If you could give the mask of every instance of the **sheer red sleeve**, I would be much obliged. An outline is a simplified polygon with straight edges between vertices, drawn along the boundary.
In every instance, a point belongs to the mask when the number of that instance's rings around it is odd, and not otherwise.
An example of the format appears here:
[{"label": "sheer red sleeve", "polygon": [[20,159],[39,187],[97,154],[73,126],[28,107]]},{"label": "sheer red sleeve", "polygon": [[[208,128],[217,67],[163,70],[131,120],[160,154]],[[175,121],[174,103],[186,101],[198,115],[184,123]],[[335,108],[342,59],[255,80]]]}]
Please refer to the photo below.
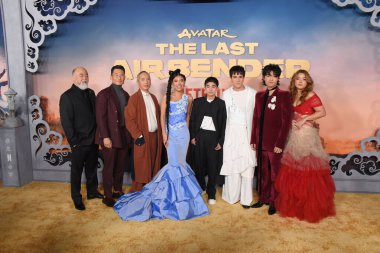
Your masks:
[{"label": "sheer red sleeve", "polygon": [[310,106],[314,108],[314,107],[318,107],[323,105],[321,99],[316,95],[318,94],[314,94],[310,99],[309,104],[310,102]]}]

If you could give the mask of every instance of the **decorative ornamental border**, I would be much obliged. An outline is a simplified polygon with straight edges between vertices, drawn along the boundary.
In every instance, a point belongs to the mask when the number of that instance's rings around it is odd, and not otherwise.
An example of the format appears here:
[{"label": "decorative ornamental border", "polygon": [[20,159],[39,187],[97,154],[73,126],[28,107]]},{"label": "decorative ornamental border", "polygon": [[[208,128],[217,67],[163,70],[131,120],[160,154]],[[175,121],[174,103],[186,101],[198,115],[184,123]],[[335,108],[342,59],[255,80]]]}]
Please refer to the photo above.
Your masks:
[{"label": "decorative ornamental border", "polygon": [[[28,101],[29,111],[30,133],[32,152],[32,158],[39,169],[65,170],[69,170],[71,165],[71,150],[69,145],[62,145],[63,138],[61,134],[55,131],[51,131],[48,123],[43,120],[43,113],[40,104],[40,98],[33,94]],[[102,171],[103,166],[103,162],[99,156],[97,167],[98,171]]]},{"label": "decorative ornamental border", "polygon": [[35,160],[42,154],[46,154],[43,156],[43,160],[49,163],[50,165],[55,166],[63,165],[68,161],[70,161],[70,149],[69,145],[62,145],[62,141],[63,137],[59,132],[51,131],[49,126],[47,122],[43,120],[43,113],[40,107],[40,97],[34,95],[29,98],[29,110],[30,134],[32,145],[32,155]]},{"label": "decorative ornamental border", "polygon": [[[351,176],[354,170],[362,175],[373,176],[380,172],[380,153],[376,150],[380,148],[380,128],[374,137],[364,138],[360,143],[361,150],[353,152],[344,157],[330,156],[330,160],[331,172],[332,176],[337,171],[341,171],[347,175],[347,176]],[[372,144],[374,151],[366,151],[367,144]]]},{"label": "decorative ornamental border", "polygon": [[35,73],[38,69],[39,47],[44,43],[45,37],[56,32],[57,30],[57,20],[63,20],[71,12],[79,14],[83,13],[91,6],[96,4],[98,0],[39,0],[35,1],[27,0],[23,0],[24,12],[23,18],[24,28],[25,57],[26,61],[26,70],[30,72]]},{"label": "decorative ornamental border", "polygon": [[370,24],[376,28],[380,28],[380,1],[378,0],[330,0],[335,4],[340,7],[345,7],[349,5],[355,5],[362,11],[368,13],[372,13],[370,20]]}]

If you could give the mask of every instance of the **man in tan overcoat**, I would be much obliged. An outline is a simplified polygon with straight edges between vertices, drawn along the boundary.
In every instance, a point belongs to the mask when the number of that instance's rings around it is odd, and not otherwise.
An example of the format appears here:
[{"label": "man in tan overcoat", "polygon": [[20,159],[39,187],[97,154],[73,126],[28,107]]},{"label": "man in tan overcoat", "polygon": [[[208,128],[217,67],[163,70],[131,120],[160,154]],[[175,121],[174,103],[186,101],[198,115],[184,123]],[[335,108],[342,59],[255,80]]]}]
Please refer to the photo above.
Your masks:
[{"label": "man in tan overcoat", "polygon": [[162,133],[160,123],[160,107],[158,102],[156,96],[150,93],[151,81],[149,73],[142,71],[137,76],[139,90],[131,96],[125,109],[125,123],[128,130],[131,134],[134,140],[134,164],[135,176],[131,187],[130,192],[138,191],[142,189],[145,184],[149,183],[161,167],[162,137]]}]

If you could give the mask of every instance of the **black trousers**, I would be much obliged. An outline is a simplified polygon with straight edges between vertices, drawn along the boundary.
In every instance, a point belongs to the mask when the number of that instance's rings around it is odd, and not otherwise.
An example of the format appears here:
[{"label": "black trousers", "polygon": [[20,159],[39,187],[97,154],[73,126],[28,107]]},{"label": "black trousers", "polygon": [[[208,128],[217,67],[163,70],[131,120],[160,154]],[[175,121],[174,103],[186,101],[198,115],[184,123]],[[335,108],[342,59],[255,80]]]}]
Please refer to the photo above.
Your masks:
[{"label": "black trousers", "polygon": [[71,173],[70,177],[71,181],[71,196],[74,202],[78,202],[82,201],[81,188],[81,180],[83,169],[85,169],[86,183],[87,194],[96,193],[98,186],[97,171],[98,153],[98,149],[97,145],[90,145],[88,146],[79,146],[72,148],[71,159]]},{"label": "black trousers", "polygon": [[[194,155],[193,159],[194,169],[197,180],[202,189],[202,190],[206,190],[209,199],[215,199],[216,189],[216,183],[217,177],[219,173],[219,157],[222,150],[214,150],[218,143],[217,135],[215,131],[201,130],[196,137],[196,144],[194,148]],[[208,175],[208,181],[206,187],[205,176]]]}]

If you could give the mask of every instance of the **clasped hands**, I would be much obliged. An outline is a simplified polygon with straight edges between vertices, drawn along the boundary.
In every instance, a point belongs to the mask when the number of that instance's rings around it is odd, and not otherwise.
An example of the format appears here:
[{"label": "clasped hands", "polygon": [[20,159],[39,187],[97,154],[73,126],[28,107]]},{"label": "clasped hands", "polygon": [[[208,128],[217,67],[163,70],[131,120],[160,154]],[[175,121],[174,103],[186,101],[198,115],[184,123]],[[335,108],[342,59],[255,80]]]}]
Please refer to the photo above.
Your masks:
[{"label": "clasped hands", "polygon": [[315,122],[310,120],[307,120],[306,115],[302,115],[304,116],[299,117],[294,120],[292,120],[292,124],[295,128],[299,129],[305,124],[310,125],[308,126],[313,126]]}]

